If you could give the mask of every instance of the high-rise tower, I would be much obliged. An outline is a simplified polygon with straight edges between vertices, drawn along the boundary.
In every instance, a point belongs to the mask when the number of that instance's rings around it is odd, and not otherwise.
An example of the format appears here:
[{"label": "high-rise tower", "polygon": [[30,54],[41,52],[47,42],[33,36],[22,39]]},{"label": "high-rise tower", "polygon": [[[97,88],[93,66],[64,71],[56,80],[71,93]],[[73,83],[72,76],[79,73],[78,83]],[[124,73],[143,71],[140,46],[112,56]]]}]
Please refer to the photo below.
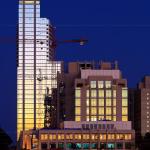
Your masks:
[{"label": "high-rise tower", "polygon": [[51,88],[56,88],[57,83],[56,79],[57,73],[61,71],[61,62],[53,61],[53,49],[51,45],[52,41],[52,27],[48,19],[40,17],[40,0],[19,0],[19,14],[18,37],[18,47],[17,80],[17,132],[19,137],[20,131],[25,130],[36,128],[42,128],[44,125],[44,96],[47,86],[51,94]]}]

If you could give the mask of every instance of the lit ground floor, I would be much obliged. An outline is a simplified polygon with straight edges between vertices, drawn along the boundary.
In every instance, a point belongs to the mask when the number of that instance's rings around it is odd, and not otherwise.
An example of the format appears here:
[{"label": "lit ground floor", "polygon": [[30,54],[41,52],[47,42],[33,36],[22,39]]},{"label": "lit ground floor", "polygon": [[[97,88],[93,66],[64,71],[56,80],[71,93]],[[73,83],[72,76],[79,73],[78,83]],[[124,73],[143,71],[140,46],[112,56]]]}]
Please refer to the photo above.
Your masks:
[{"label": "lit ground floor", "polygon": [[34,131],[33,130],[22,132],[19,142],[20,144],[20,149],[33,150],[79,150],[79,149],[83,150],[88,150],[109,149],[134,149],[134,143],[135,135],[134,130],[91,130],[71,129],[52,130],[48,130],[43,129]]}]

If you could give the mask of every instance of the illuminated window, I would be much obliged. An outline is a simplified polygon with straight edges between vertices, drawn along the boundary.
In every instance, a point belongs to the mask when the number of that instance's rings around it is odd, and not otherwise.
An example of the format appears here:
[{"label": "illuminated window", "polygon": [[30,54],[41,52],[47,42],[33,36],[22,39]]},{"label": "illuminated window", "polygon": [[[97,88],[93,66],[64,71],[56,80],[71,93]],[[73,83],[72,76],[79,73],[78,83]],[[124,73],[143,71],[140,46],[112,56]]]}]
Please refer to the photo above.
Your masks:
[{"label": "illuminated window", "polygon": [[77,89],[76,90],[75,95],[76,97],[80,97],[81,95],[81,90]]},{"label": "illuminated window", "polygon": [[124,135],[125,137],[124,136],[125,140],[131,140],[132,139],[132,135],[130,134],[126,134]]},{"label": "illuminated window", "polygon": [[112,96],[111,90],[106,90],[106,97],[109,98]]},{"label": "illuminated window", "polygon": [[99,90],[99,97],[104,97],[104,90]]},{"label": "illuminated window", "polygon": [[75,107],[75,113],[76,115],[80,115],[81,113],[81,108],[79,107]]},{"label": "illuminated window", "polygon": [[111,81],[105,81],[105,87],[107,88],[111,88]]},{"label": "illuminated window", "polygon": [[113,106],[116,106],[116,99],[113,99]]},{"label": "illuminated window", "polygon": [[97,106],[97,99],[91,99],[91,106]]},{"label": "illuminated window", "polygon": [[98,100],[99,106],[104,106],[104,99],[100,99]]},{"label": "illuminated window", "polygon": [[128,96],[128,91],[125,87],[125,90],[123,87],[122,92],[122,96],[123,98],[127,98]]},{"label": "illuminated window", "polygon": [[81,106],[81,102],[80,99],[76,99],[75,102],[75,106]]},{"label": "illuminated window", "polygon": [[104,116],[100,116],[99,115],[98,120],[104,120]]},{"label": "illuminated window", "polygon": [[104,107],[99,107],[98,111],[99,109],[99,115],[104,115]]},{"label": "illuminated window", "polygon": [[97,110],[96,107],[91,107],[91,113],[92,115],[96,115],[97,114]]},{"label": "illuminated window", "polygon": [[128,106],[128,99],[122,99],[122,106]]},{"label": "illuminated window", "polygon": [[86,105],[89,106],[89,98],[87,98],[86,101]]},{"label": "illuminated window", "polygon": [[115,135],[113,134],[108,134],[108,140],[114,140],[115,139]]},{"label": "illuminated window", "polygon": [[95,116],[91,116],[91,121],[97,121],[97,117]]},{"label": "illuminated window", "polygon": [[41,140],[48,140],[48,135],[46,134],[41,134]]},{"label": "illuminated window", "polygon": [[128,117],[126,116],[122,116],[122,121],[128,121]]},{"label": "illuminated window", "polygon": [[87,90],[86,93],[86,97],[89,97],[89,90]]},{"label": "illuminated window", "polygon": [[97,91],[95,90],[91,90],[91,97],[97,97]]},{"label": "illuminated window", "polygon": [[126,107],[122,107],[122,115],[127,115],[128,113],[128,108]]},{"label": "illuminated window", "polygon": [[116,98],[116,90],[113,90],[113,97]]},{"label": "illuminated window", "polygon": [[66,139],[68,140],[72,140],[73,138],[73,134],[66,134]]},{"label": "illuminated window", "polygon": [[86,108],[86,114],[89,115],[89,108]]},{"label": "illuminated window", "polygon": [[75,119],[75,121],[81,121],[81,116],[76,116]]},{"label": "illuminated window", "polygon": [[100,134],[99,138],[100,136],[100,140],[106,140],[106,134]]},{"label": "illuminated window", "polygon": [[106,107],[106,115],[109,115],[113,112],[110,111],[112,110],[111,107]]},{"label": "illuminated window", "polygon": [[113,116],[113,121],[116,121],[116,116]]},{"label": "illuminated window", "polygon": [[91,81],[90,84],[91,88],[96,88],[96,81]]},{"label": "illuminated window", "polygon": [[58,134],[58,140],[64,140],[64,134]]},{"label": "illuminated window", "polygon": [[104,88],[104,81],[98,81],[98,88]]},{"label": "illuminated window", "polygon": [[106,120],[112,120],[112,117],[110,116],[106,116]]},{"label": "illuminated window", "polygon": [[116,107],[113,107],[113,115],[116,115]]},{"label": "illuminated window", "polygon": [[75,134],[74,137],[75,140],[81,140],[81,134]]},{"label": "illuminated window", "polygon": [[98,138],[99,137],[95,134],[91,134],[91,140],[97,140]]},{"label": "illuminated window", "polygon": [[83,139],[86,140],[90,139],[90,135],[88,134],[83,134]]},{"label": "illuminated window", "polygon": [[50,134],[49,137],[50,140],[56,140],[56,134]]},{"label": "illuminated window", "polygon": [[86,116],[86,121],[90,121],[90,120],[89,116]]},{"label": "illuminated window", "polygon": [[111,99],[106,99],[106,106],[111,106]]}]

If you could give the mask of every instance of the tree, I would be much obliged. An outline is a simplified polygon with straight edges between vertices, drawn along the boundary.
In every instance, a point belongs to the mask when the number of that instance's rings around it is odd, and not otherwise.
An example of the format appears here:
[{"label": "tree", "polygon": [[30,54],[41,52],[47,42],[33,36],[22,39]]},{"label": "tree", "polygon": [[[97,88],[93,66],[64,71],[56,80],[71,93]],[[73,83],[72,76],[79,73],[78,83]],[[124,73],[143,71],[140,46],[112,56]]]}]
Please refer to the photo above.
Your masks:
[{"label": "tree", "polygon": [[9,148],[8,149],[9,146],[12,142],[11,138],[10,138],[6,132],[2,129],[0,127],[0,150],[8,150]]}]

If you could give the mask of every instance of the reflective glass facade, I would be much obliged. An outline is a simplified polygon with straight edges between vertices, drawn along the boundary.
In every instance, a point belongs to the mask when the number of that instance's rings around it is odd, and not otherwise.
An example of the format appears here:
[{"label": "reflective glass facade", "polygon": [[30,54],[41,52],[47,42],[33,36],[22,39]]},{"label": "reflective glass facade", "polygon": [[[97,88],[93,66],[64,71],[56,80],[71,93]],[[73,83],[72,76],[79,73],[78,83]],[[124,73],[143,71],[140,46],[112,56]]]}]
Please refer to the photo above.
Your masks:
[{"label": "reflective glass facade", "polygon": [[52,61],[53,59],[53,50],[51,47],[52,40],[52,35],[51,30],[52,28],[48,19],[44,18],[40,18],[40,0],[19,0],[19,14],[18,37],[18,49],[17,80],[17,132],[19,137],[20,131],[35,128],[42,128],[44,125],[44,97],[47,86],[51,95],[51,88],[56,88],[57,84],[57,72],[61,72],[61,62]]}]

